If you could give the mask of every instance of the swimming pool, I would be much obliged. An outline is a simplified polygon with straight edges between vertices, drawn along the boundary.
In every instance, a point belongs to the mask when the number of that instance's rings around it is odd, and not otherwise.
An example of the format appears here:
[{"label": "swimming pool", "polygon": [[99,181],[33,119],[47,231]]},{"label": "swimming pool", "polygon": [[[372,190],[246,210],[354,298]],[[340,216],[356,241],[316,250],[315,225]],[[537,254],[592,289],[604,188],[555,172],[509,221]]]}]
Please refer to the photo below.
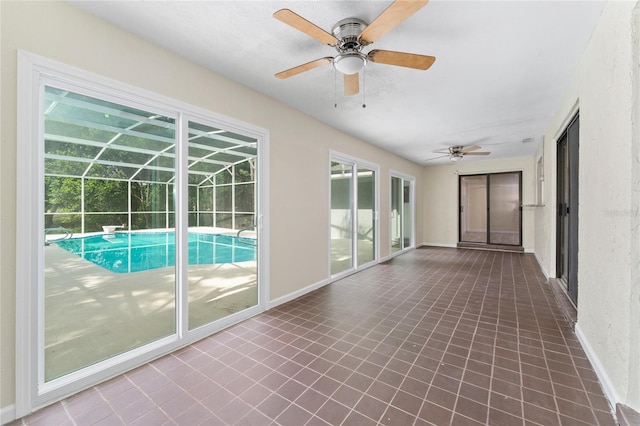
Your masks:
[{"label": "swimming pool", "polygon": [[[54,244],[99,266],[115,273],[128,273],[175,266],[175,236],[173,232],[124,232],[126,233],[104,234],[57,241]],[[195,233],[188,233],[188,261],[189,265],[232,263],[246,261],[256,260],[255,246],[239,240],[235,237],[223,235]]]}]

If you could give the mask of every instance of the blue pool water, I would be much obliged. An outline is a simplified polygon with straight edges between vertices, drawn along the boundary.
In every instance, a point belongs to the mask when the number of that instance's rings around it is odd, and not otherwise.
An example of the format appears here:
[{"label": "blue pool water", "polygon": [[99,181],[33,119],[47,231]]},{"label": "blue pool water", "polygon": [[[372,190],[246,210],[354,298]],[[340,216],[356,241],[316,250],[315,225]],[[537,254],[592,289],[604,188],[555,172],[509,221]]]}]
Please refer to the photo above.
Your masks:
[{"label": "blue pool water", "polygon": [[[74,238],[55,242],[56,245],[93,263],[115,273],[129,273],[167,267],[175,265],[175,234],[171,232],[132,232]],[[211,234],[188,233],[188,263],[192,265],[197,264],[217,264],[256,260],[255,246],[239,241],[236,237]]]}]

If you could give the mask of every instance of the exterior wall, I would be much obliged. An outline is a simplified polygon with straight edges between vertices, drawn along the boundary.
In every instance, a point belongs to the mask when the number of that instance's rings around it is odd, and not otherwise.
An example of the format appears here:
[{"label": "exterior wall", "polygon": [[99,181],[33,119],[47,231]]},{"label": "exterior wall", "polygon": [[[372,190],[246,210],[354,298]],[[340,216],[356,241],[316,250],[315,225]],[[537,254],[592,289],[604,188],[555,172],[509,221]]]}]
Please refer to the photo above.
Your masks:
[{"label": "exterior wall", "polygon": [[[270,263],[269,267],[270,299],[275,300],[328,280],[329,266],[328,226],[329,220],[329,151],[333,150],[380,165],[380,258],[389,255],[389,193],[391,169],[416,177],[416,192],[421,193],[420,182],[422,168],[413,163],[337,131],[274,100],[215,74],[180,57],[61,2],[32,2],[4,1],[0,3],[1,19],[1,97],[0,198],[0,232],[2,236],[0,247],[1,334],[0,339],[0,409],[7,411],[14,402],[15,376],[15,287],[26,283],[16,283],[14,246],[16,231],[16,120],[17,50],[21,49],[134,86],[182,101],[268,129],[270,133]],[[417,199],[416,235],[421,236],[421,201]]]},{"label": "exterior wall", "polygon": [[[422,192],[421,197],[423,201],[423,245],[432,245],[454,247],[458,241],[458,175],[518,171],[522,171],[522,205],[535,204],[535,157],[520,157],[513,158],[484,160],[467,162],[463,159],[457,162],[443,165],[425,166],[423,170]],[[526,251],[533,251],[535,240],[535,226],[534,207],[524,207],[522,214],[522,243]]]},{"label": "exterior wall", "polygon": [[613,403],[622,402],[636,410],[640,409],[640,316],[640,265],[638,259],[640,228],[638,191],[640,171],[638,120],[638,15],[636,2],[610,2],[606,6],[579,65],[558,112],[551,122],[545,136],[545,177],[546,207],[536,213],[536,222],[539,232],[536,239],[536,253],[541,264],[549,275],[555,275],[555,251],[556,141],[576,111],[580,112],[579,186],[578,319],[576,330],[599,375],[605,391]]}]

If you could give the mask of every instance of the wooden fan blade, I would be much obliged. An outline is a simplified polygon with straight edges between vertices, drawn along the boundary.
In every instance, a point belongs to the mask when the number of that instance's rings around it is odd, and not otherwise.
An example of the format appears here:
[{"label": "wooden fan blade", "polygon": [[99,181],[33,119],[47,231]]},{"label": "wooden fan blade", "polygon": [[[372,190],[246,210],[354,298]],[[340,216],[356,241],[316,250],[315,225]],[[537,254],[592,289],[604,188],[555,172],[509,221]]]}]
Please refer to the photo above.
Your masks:
[{"label": "wooden fan blade", "polygon": [[333,45],[338,42],[337,38],[317,26],[299,15],[288,9],[281,9],[273,14],[273,17],[308,35],[328,45]]},{"label": "wooden fan blade", "polygon": [[430,56],[383,50],[371,50],[368,55],[368,59],[373,62],[378,63],[399,66],[422,70],[426,70],[432,66],[436,59],[435,57]]},{"label": "wooden fan blade", "polygon": [[461,150],[462,153],[467,153],[473,151],[475,151],[482,148],[479,146],[468,146],[470,147],[466,147]]},{"label": "wooden fan blade", "polygon": [[355,95],[359,93],[359,73],[355,73],[353,74],[344,74],[344,96],[350,96]]},{"label": "wooden fan blade", "polygon": [[448,155],[443,155],[431,158],[424,160],[425,161],[430,161],[442,158],[448,157],[450,155],[446,154]]},{"label": "wooden fan blade", "polygon": [[359,37],[360,43],[366,45],[374,42],[390,31],[410,16],[427,4],[428,0],[396,0],[386,9],[368,26],[364,30]]},{"label": "wooden fan blade", "polygon": [[319,67],[328,63],[332,62],[333,58],[331,57],[325,57],[294,67],[289,69],[275,74],[276,78],[285,79],[309,70]]},{"label": "wooden fan blade", "polygon": [[469,155],[488,155],[491,153],[489,152],[467,152],[463,154],[466,156]]}]

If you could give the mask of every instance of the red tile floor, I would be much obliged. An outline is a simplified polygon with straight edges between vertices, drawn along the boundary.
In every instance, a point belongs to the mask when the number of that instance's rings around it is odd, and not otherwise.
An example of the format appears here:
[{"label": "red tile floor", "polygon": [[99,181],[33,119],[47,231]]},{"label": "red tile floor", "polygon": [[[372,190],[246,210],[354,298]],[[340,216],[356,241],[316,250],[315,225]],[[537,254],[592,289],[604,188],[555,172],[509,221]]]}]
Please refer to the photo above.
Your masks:
[{"label": "red tile floor", "polygon": [[192,345],[34,413],[14,424],[43,425],[355,425],[616,425],[592,368],[533,256],[528,254],[423,247],[344,279],[232,327]]}]

